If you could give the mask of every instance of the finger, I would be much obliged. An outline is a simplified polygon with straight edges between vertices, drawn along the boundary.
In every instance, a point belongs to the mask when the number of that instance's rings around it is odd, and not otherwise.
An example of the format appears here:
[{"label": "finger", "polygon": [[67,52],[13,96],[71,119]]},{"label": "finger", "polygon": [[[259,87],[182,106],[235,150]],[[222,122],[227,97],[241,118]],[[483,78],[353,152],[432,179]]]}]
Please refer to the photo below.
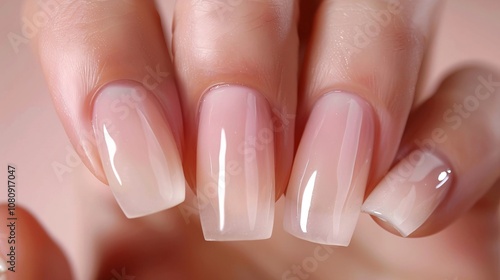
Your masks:
[{"label": "finger", "polygon": [[107,1],[60,1],[42,8],[39,1],[29,1],[27,13],[47,12],[51,15],[36,39],[35,48],[39,56],[56,109],[71,142],[89,169],[104,182],[108,182],[121,208],[128,217],[142,216],[171,207],[183,201],[185,188],[179,150],[183,133],[178,95],[172,73],[172,67],[165,44],[160,23],[153,1],[127,1],[111,0]]},{"label": "finger", "polygon": [[384,221],[403,236],[419,236],[432,234],[444,228],[471,208],[491,187],[500,174],[500,153],[498,149],[500,142],[500,127],[498,123],[500,116],[500,76],[488,70],[469,69],[458,72],[446,80],[432,99],[425,103],[411,117],[399,152],[406,156],[394,166],[369,196],[363,205],[363,210]]},{"label": "finger", "polygon": [[[0,250],[3,254],[0,258],[0,279],[7,279],[11,280],[22,279],[72,279],[71,274],[71,269],[67,259],[64,254],[55,242],[49,237],[44,229],[33,216],[22,207],[10,208],[9,210],[6,204],[0,206],[0,217],[3,221],[7,221],[7,227],[2,226],[0,232],[2,238],[0,246]],[[15,215],[8,215],[12,213]]]},{"label": "finger", "polygon": [[267,238],[271,234],[274,211],[274,200],[281,195],[289,174],[293,152],[294,115],[296,103],[296,85],[298,46],[296,25],[298,5],[295,1],[279,0],[223,1],[206,1],[191,0],[177,2],[173,34],[174,57],[180,89],[182,93],[181,99],[187,132],[185,160],[186,173],[191,183],[195,182],[205,239],[225,240]]},{"label": "finger", "polygon": [[366,186],[376,182],[388,169],[394,158],[412,104],[415,85],[425,46],[427,29],[423,23],[429,20],[434,5],[428,1],[364,1],[330,1],[324,0],[317,12],[309,49],[306,55],[301,87],[298,127],[305,127],[296,155],[287,192],[284,225],[287,231],[300,238],[319,243],[345,246],[349,244],[359,215]]}]

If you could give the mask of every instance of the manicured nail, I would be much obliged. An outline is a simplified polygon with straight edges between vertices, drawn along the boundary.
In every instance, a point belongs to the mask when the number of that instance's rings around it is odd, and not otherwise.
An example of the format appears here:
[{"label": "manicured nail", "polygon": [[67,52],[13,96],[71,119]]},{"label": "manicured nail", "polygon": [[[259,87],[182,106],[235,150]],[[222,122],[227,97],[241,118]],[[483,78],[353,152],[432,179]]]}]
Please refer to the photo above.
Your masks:
[{"label": "manicured nail", "polygon": [[402,160],[390,171],[373,191],[362,206],[363,211],[377,217],[395,228],[403,237],[407,237],[422,225],[428,218],[442,201],[451,185],[452,173],[450,167],[438,157],[430,152],[425,150],[415,150]]},{"label": "manicured nail", "polygon": [[141,85],[131,81],[123,81],[109,84],[100,90],[95,100],[93,114],[93,125],[98,149],[109,185],[119,205],[127,217],[132,218],[151,214],[174,206],[182,202],[185,196],[185,182],[179,153],[171,131],[159,103],[154,96]]},{"label": "manicured nail", "polygon": [[224,241],[229,240],[252,240],[269,238],[272,232],[274,213],[275,178],[274,173],[274,142],[270,109],[268,102],[262,95],[251,89],[241,86],[226,85],[213,88],[205,94],[200,106],[197,157],[197,194],[203,231],[206,240]]},{"label": "manicured nail", "polygon": [[299,238],[322,244],[346,246],[350,243],[359,215],[370,167],[373,145],[373,116],[371,108],[365,101],[355,95],[339,92],[335,92],[324,95],[317,101],[310,115],[297,152],[286,196],[286,201],[284,223],[285,230]]}]

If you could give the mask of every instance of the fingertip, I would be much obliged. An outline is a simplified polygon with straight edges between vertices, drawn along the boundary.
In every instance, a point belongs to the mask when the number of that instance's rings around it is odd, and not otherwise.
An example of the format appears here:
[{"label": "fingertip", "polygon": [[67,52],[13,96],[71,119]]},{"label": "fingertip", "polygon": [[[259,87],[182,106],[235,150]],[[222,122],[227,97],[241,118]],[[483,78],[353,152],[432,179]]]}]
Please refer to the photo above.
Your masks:
[{"label": "fingertip", "polygon": [[[34,45],[40,60],[55,107],[69,140],[87,168],[104,184],[116,186],[113,173],[109,173],[110,163],[108,150],[104,149],[102,133],[96,133],[92,120],[96,113],[95,101],[108,85],[125,80],[132,81],[142,87],[149,99],[154,99],[158,106],[144,106],[144,100],[134,95],[134,86],[118,94],[106,104],[106,108],[98,108],[99,115],[106,115],[99,122],[120,127],[123,133],[131,137],[129,142],[118,136],[119,132],[110,132],[112,138],[120,140],[119,146],[128,146],[131,150],[120,149],[118,156],[127,158],[120,167],[135,167],[126,171],[120,170],[128,186],[135,185],[120,203],[125,205],[127,216],[139,216],[170,207],[181,200],[184,184],[180,182],[180,152],[183,140],[183,125],[178,93],[171,62],[154,1],[96,1],[91,3],[86,1],[53,1],[43,3],[32,0],[27,3],[27,13],[41,14],[51,12],[45,25],[41,28]],[[157,190],[158,197],[146,192],[140,193],[140,188],[147,182],[152,182],[159,179],[163,186]],[[149,124],[144,126],[139,123],[138,111],[158,122],[157,126]],[[167,151],[171,159],[167,168],[164,155]],[[144,165],[139,166],[132,162],[140,158]],[[180,190],[169,194],[168,188]],[[141,182],[130,184],[138,178],[142,178]],[[150,191],[158,184],[148,185]],[[151,162],[142,161],[149,155]],[[153,167],[146,172],[144,166]],[[131,197],[138,195],[135,203]],[[124,120],[133,123],[127,126]],[[173,195],[175,199],[170,199],[168,195]],[[177,175],[169,177],[170,172]],[[157,153],[150,156],[152,150]]]},{"label": "fingertip", "polygon": [[499,175],[500,155],[497,148],[500,141],[500,134],[497,126],[499,97],[498,99],[498,75],[485,69],[465,68],[453,74],[445,80],[434,96],[421,106],[410,117],[400,149],[400,154],[405,155],[391,169],[371,192],[362,206],[363,211],[373,216],[382,227],[405,237],[418,237],[431,235],[444,229],[471,209],[489,190]]}]

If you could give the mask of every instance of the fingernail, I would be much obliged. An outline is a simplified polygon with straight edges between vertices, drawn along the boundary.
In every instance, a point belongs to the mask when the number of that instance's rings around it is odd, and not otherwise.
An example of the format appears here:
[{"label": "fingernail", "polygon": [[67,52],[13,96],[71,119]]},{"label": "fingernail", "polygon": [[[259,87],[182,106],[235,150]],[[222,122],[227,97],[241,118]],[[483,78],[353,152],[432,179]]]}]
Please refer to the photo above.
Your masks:
[{"label": "fingernail", "polygon": [[407,237],[423,224],[443,200],[452,182],[452,172],[449,166],[438,157],[429,151],[423,150],[415,150],[397,164],[382,180],[369,196],[363,205],[363,211],[380,219],[394,227],[403,237]]},{"label": "fingernail", "polygon": [[256,91],[242,86],[225,85],[214,88],[206,93],[200,105],[197,158],[197,194],[203,231],[206,240],[226,241],[231,240],[253,240],[269,238],[271,234],[274,216],[274,142],[270,109],[266,99]]},{"label": "fingernail", "polygon": [[285,230],[299,238],[322,244],[346,246],[350,243],[359,215],[370,166],[373,146],[373,115],[370,106],[363,100],[355,95],[339,92],[335,92],[324,95],[317,101],[310,115],[298,148],[286,196],[286,201],[284,223]]},{"label": "fingernail", "polygon": [[122,81],[109,84],[100,90],[95,100],[93,114],[93,125],[98,149],[108,183],[119,205],[127,217],[132,218],[151,214],[174,206],[182,202],[185,196],[185,184],[180,157],[174,138],[159,103],[153,95],[138,83],[130,81]]}]

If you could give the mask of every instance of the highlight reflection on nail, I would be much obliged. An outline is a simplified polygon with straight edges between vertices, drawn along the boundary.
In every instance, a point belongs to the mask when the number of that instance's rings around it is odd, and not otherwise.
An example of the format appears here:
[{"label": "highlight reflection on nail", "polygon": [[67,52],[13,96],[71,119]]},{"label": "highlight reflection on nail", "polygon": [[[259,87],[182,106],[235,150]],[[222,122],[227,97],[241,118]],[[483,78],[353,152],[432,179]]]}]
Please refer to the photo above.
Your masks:
[{"label": "highlight reflection on nail", "polygon": [[318,100],[311,113],[300,143],[294,163],[286,197],[284,225],[285,229],[294,236],[317,243],[347,246],[351,239],[359,214],[370,166],[373,143],[373,117],[370,106],[362,99],[352,94],[337,92],[333,92],[325,95]]},{"label": "highlight reflection on nail", "polygon": [[363,211],[377,217],[393,226],[401,235],[405,237],[411,234],[423,224],[443,200],[452,182],[452,172],[449,166],[437,156],[430,152],[425,150],[416,150],[411,153],[394,167],[379,184],[370,195],[363,205]]},{"label": "highlight reflection on nail", "polygon": [[312,199],[312,195],[316,179],[317,171],[318,170],[315,170],[312,175],[309,179],[304,190],[304,192],[302,202],[300,221],[300,225],[303,232],[307,234],[307,222],[309,217],[311,203]]},{"label": "highlight reflection on nail", "polygon": [[199,121],[197,158],[197,194],[203,231],[206,240],[251,240],[269,238],[271,234],[274,215],[274,142],[270,109],[266,99],[260,94],[254,90],[242,86],[226,85],[212,89],[204,95],[200,110]]},{"label": "highlight reflection on nail", "polygon": [[97,146],[107,180],[116,199],[126,216],[130,218],[143,216],[175,206],[184,200],[185,192],[185,184],[180,157],[174,138],[159,103],[152,94],[136,82],[128,81],[123,81],[106,85],[99,93],[94,103],[93,118],[93,125],[96,137]]}]

